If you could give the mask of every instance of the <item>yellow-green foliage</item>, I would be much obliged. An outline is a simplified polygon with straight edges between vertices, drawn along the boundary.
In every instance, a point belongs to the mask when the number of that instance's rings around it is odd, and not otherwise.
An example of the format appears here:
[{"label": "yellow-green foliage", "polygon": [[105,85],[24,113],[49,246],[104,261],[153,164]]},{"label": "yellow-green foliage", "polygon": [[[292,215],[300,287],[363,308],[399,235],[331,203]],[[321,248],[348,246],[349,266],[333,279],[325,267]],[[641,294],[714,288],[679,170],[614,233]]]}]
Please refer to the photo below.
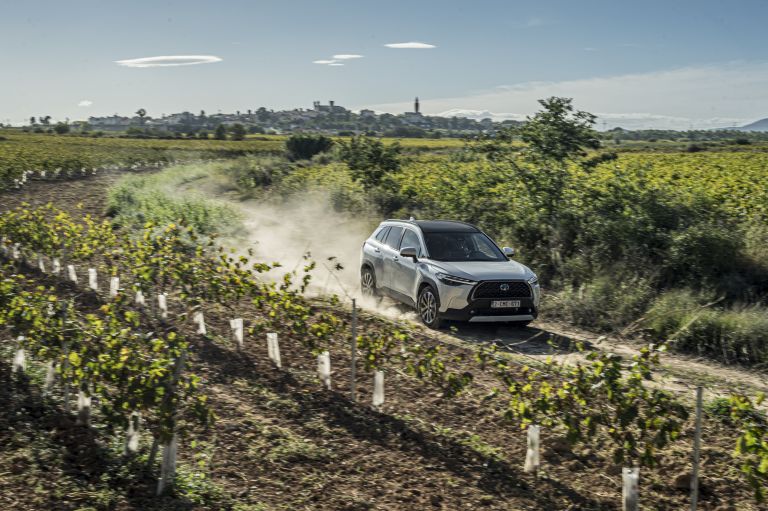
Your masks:
[{"label": "yellow-green foliage", "polygon": [[239,215],[230,205],[214,200],[205,198],[193,183],[202,181],[218,171],[222,165],[218,163],[175,166],[155,174],[126,176],[111,189],[108,196],[108,209],[116,224],[140,227],[147,222],[159,224],[180,222],[191,227],[198,233],[206,235],[232,233],[239,225]]},{"label": "yellow-green foliage", "polygon": [[43,134],[23,134],[4,132],[0,145],[0,189],[10,186],[26,172],[46,171],[49,177],[58,170],[63,176],[110,166],[126,166],[189,160],[234,157],[249,154],[282,152],[282,140],[250,140],[241,142],[210,140],[175,140],[111,138],[97,138],[81,136],[59,136]]}]

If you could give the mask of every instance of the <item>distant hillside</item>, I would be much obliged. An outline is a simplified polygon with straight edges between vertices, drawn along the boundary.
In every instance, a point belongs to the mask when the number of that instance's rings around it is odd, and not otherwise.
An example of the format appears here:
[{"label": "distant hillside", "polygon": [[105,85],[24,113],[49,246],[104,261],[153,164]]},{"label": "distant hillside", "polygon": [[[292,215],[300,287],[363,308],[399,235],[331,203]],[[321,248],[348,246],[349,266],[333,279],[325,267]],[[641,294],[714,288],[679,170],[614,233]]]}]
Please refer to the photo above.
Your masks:
[{"label": "distant hillside", "polygon": [[768,131],[768,118],[765,118],[744,126],[738,129],[742,131],[759,131],[764,132]]}]

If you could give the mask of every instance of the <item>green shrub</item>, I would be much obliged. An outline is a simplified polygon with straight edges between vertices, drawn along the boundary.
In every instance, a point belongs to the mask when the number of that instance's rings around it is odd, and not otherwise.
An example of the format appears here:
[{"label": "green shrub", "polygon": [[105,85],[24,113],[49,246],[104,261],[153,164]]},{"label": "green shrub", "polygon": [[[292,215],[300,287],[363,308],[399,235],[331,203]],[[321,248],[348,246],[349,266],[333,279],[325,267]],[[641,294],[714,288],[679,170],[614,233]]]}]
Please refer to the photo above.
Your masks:
[{"label": "green shrub", "polygon": [[768,362],[768,308],[759,305],[718,308],[714,305],[708,305],[705,297],[698,297],[686,291],[674,291],[665,294],[656,299],[646,315],[645,327],[653,338],[670,341],[670,347],[675,350],[718,360],[728,364],[762,365]]},{"label": "green shrub", "polygon": [[308,160],[320,153],[330,150],[333,145],[333,140],[328,137],[322,135],[304,134],[293,134],[286,141],[286,150],[288,157],[292,160]]},{"label": "green shrub", "polygon": [[112,216],[116,225],[139,227],[148,222],[159,224],[180,223],[191,226],[201,235],[226,234],[234,232],[239,226],[239,214],[226,204],[204,197],[192,187],[186,185],[203,178],[218,170],[217,164],[203,164],[201,165],[186,165],[171,167],[157,174],[128,176],[120,180],[109,192],[107,202],[108,214]]}]

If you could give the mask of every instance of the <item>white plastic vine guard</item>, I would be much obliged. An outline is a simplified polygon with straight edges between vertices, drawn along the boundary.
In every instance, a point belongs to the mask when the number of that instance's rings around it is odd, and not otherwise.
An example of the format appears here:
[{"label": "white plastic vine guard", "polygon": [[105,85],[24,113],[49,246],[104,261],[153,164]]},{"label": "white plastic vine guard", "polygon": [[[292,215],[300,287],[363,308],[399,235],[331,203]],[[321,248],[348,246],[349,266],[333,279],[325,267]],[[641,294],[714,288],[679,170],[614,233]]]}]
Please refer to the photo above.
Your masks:
[{"label": "white plastic vine guard", "polygon": [[277,333],[267,333],[268,349],[269,358],[273,361],[278,368],[282,368],[280,351],[278,337]]},{"label": "white plastic vine guard", "polygon": [[637,511],[639,504],[639,467],[627,468],[626,466],[622,471],[622,481],[623,485],[622,498],[622,511]]},{"label": "white plastic vine guard", "polygon": [[230,326],[232,330],[233,335],[239,349],[243,348],[244,340],[244,333],[243,318],[236,318],[231,320],[230,321]]},{"label": "white plastic vine guard", "polygon": [[67,265],[68,279],[72,282],[77,283],[78,279],[76,271],[74,265]]},{"label": "white plastic vine guard", "polygon": [[161,293],[157,295],[158,303],[158,307],[160,311],[160,316],[164,319],[168,317],[167,298],[167,293]]},{"label": "white plastic vine guard", "polygon": [[524,471],[528,473],[534,473],[538,472],[540,465],[540,425],[529,425],[527,433],[527,450]]},{"label": "white plastic vine guard", "polygon": [[318,374],[320,379],[323,383],[326,388],[330,390],[331,388],[331,373],[330,356],[328,351],[324,351],[317,356],[318,366]]},{"label": "white plastic vine guard", "polygon": [[88,270],[89,288],[95,291],[98,291],[98,283],[97,270],[94,268],[88,268]]},{"label": "white plastic vine guard", "polygon": [[120,278],[115,276],[110,278],[109,297],[114,299],[117,295],[119,291],[120,282]]},{"label": "white plastic vine guard", "polygon": [[194,313],[193,320],[198,326],[197,334],[202,335],[207,335],[207,329],[203,313],[202,311]]},{"label": "white plastic vine guard", "polygon": [[382,406],[385,401],[384,376],[383,371],[376,371],[374,374],[374,387],[372,403],[373,407],[377,408]]}]

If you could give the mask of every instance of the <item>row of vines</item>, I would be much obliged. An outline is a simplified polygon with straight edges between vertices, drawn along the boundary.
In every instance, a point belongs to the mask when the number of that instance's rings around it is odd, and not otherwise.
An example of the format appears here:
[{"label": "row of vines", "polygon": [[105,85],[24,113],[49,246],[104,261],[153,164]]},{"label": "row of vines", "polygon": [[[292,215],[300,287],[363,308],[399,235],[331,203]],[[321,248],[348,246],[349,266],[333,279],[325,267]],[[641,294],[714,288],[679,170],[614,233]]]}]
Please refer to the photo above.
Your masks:
[{"label": "row of vines", "polygon": [[47,179],[79,177],[92,174],[100,170],[119,168],[134,168],[165,165],[175,162],[234,157],[250,154],[277,152],[282,151],[282,140],[257,140],[241,142],[222,141],[170,140],[146,140],[111,138],[93,138],[68,136],[3,134],[0,138],[0,190],[20,187],[31,179]]},{"label": "row of vines", "polygon": [[[348,317],[332,308],[322,310],[303,297],[315,264],[308,260],[301,274],[289,272],[277,283],[263,275],[276,266],[229,254],[212,239],[201,239],[185,225],[147,226],[133,237],[117,233],[109,222],[86,216],[79,221],[50,206],[32,209],[23,207],[4,213],[0,218],[0,237],[6,260],[0,292],[0,325],[10,330],[25,353],[54,369],[64,383],[88,397],[96,395],[106,421],[127,428],[134,414],[141,414],[160,443],[170,442],[185,425],[210,421],[204,387],[192,373],[181,369],[190,345],[180,333],[182,323],[194,318],[201,324],[203,311],[213,311],[232,319],[232,325],[240,325],[247,314],[250,336],[280,331],[291,335],[327,366],[328,353],[346,347]],[[506,418],[519,427],[542,426],[565,432],[569,444],[589,443],[596,437],[605,438],[612,444],[614,461],[627,467],[654,466],[661,452],[678,442],[689,416],[684,405],[654,380],[664,346],[648,346],[629,362],[611,353],[584,351],[584,362],[569,364],[554,361],[525,365],[491,347],[457,355],[434,343],[422,343],[405,329],[371,329],[356,337],[355,348],[365,369],[380,374],[397,369],[438,386],[449,399],[472,387],[474,376],[470,371],[453,369],[471,361],[476,369],[495,376],[500,394],[507,401]],[[768,480],[768,424],[759,410],[761,400],[735,394],[730,400],[735,440],[742,470],[760,500]],[[55,290],[33,285],[35,280],[20,275],[68,268],[71,280],[77,279],[76,266],[88,267],[93,278],[86,291],[98,306],[89,307],[58,297]],[[98,274],[119,280],[119,292],[105,293],[94,277]],[[167,312],[169,302],[177,312],[170,321]]]}]

